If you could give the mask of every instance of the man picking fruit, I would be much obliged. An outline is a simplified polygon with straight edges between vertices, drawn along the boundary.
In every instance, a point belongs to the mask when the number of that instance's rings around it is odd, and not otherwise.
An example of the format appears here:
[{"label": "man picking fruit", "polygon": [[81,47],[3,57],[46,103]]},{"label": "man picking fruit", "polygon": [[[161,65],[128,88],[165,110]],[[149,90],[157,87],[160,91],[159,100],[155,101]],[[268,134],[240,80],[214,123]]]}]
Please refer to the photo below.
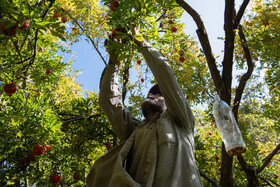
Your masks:
[{"label": "man picking fruit", "polygon": [[[114,55],[111,54],[109,63],[105,69],[102,76],[100,86],[100,105],[107,116],[116,134],[123,143],[115,147],[107,154],[96,161],[90,173],[87,178],[87,184],[91,187],[99,186],[106,187],[145,187],[193,187],[202,186],[199,171],[196,165],[194,154],[194,116],[175,77],[164,56],[158,51],[144,40],[139,41],[135,40],[158,83],[150,89],[146,99],[142,102],[141,107],[145,120],[141,122],[131,117],[129,111],[124,106],[122,99],[122,95],[118,89],[118,75],[119,63]],[[133,36],[138,34],[137,28],[133,28]]]}]

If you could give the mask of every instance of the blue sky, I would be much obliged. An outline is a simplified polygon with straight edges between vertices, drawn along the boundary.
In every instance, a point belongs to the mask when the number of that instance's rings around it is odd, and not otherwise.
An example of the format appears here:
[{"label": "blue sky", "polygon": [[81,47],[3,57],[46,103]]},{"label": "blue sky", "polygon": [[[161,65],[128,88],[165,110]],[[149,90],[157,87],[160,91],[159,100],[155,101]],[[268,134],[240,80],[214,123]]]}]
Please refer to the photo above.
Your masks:
[{"label": "blue sky", "polygon": [[[81,74],[77,78],[78,82],[83,85],[83,89],[90,91],[99,91],[99,82],[101,74],[105,66],[103,62],[100,57],[94,49],[92,45],[88,43],[84,40],[82,40],[71,47],[71,50],[76,52],[74,58],[76,59],[72,66],[75,69],[81,69]],[[213,52],[216,56],[219,55],[221,56],[217,61],[221,61],[222,57],[222,51],[224,46],[224,41],[218,39],[218,37],[223,37],[224,35],[223,24],[224,20],[224,12],[225,0],[199,0],[193,1],[187,0],[188,3],[200,14],[202,19],[204,22],[212,47]],[[186,24],[185,32],[197,38],[195,31],[197,27],[191,17],[186,13],[182,17],[182,22]],[[240,0],[236,0],[236,10],[240,5]],[[102,54],[106,54],[104,50],[102,50]]]}]

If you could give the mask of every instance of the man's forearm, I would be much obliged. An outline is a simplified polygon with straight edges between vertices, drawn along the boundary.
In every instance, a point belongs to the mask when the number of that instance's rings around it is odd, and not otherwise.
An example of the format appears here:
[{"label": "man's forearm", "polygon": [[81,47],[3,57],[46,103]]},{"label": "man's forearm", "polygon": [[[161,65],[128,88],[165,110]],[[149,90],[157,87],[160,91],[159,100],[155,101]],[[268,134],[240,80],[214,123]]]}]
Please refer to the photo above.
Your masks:
[{"label": "man's forearm", "polygon": [[101,82],[99,98],[99,102],[100,106],[103,110],[112,126],[114,131],[121,141],[126,140],[132,132],[135,126],[135,124],[131,117],[129,112],[124,106],[122,100],[122,95],[120,91],[119,92],[118,81],[118,72],[119,66],[115,64],[108,64],[105,71],[102,79]]},{"label": "man's forearm", "polygon": [[194,126],[194,118],[191,110],[187,103],[183,93],[171,68],[168,64],[166,57],[162,55],[159,51],[143,40],[140,47],[143,55],[158,83],[162,94],[165,99],[166,104],[167,108],[170,113],[174,118],[176,120],[181,124],[186,127],[190,134],[193,134]]}]

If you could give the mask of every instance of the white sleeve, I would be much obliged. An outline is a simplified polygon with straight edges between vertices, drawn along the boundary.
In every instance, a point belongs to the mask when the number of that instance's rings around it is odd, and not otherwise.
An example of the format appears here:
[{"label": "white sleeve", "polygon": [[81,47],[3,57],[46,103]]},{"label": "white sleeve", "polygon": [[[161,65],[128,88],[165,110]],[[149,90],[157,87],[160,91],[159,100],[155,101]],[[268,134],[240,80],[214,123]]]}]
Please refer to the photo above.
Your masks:
[{"label": "white sleeve", "polygon": [[108,119],[112,126],[114,131],[121,141],[126,140],[130,135],[139,122],[130,116],[130,113],[127,108],[124,107],[122,100],[122,95],[119,90],[118,83],[118,72],[119,66],[117,65],[112,64],[108,64],[103,73],[105,74],[101,77],[100,85],[99,102],[100,106],[103,110],[108,118]]},{"label": "white sleeve", "polygon": [[146,61],[154,75],[156,80],[159,85],[162,94],[165,100],[166,106],[167,106],[167,110],[174,119],[178,123],[183,125],[190,133],[194,133],[194,117],[192,112],[186,100],[173,72],[171,68],[167,63],[166,57],[162,55],[159,51],[146,42],[142,42],[141,51]]}]

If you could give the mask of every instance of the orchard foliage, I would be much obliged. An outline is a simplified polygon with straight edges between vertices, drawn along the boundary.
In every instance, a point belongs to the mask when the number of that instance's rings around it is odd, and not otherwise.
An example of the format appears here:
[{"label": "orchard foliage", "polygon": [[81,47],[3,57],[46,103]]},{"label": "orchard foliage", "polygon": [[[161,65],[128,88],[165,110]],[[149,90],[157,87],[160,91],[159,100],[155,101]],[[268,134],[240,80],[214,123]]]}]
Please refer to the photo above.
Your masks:
[{"label": "orchard foliage", "polygon": [[[145,96],[144,90],[156,81],[133,39],[142,37],[154,46],[167,57],[169,64],[174,72],[186,98],[194,110],[196,118],[196,132],[195,136],[196,148],[195,154],[198,167],[202,173],[204,186],[215,184],[222,184],[220,168],[223,164],[222,142],[216,127],[212,112],[212,101],[211,96],[215,95],[213,77],[209,70],[209,54],[201,49],[197,40],[183,33],[187,25],[180,19],[184,11],[178,1],[170,0],[163,1],[121,0],[113,3],[109,0],[41,0],[37,1],[23,0],[1,0],[0,5],[0,63],[0,78],[1,82],[0,93],[0,186],[50,186],[51,184],[61,186],[85,186],[85,178],[94,161],[118,143],[118,141],[98,103],[98,93],[84,91],[76,79],[79,72],[71,69],[72,60],[65,62],[64,55],[73,53],[70,49],[71,45],[85,38],[100,56],[100,63],[107,64],[108,55],[101,52],[107,38],[111,46],[106,48],[107,52],[119,54],[118,59],[121,63],[119,76],[120,86],[127,107],[136,118],[141,119],[142,115],[139,110],[141,102]],[[251,2],[251,11],[246,14],[241,22],[247,41],[236,35],[233,64],[236,69],[246,72],[248,56],[244,55],[244,42],[249,49],[254,65],[254,71],[244,91],[238,117],[238,123],[248,150],[242,157],[234,157],[233,168],[233,186],[245,186],[249,180],[244,172],[247,168],[255,168],[261,184],[279,184],[279,154],[275,154],[269,160],[267,159],[279,144],[279,77],[279,54],[277,45],[279,40],[279,2],[274,0],[263,1],[255,0]],[[4,88],[7,83],[14,83],[17,87],[15,93],[6,93]],[[133,38],[131,30],[136,25],[141,33]],[[230,89],[231,98],[238,89],[234,87]],[[259,72],[265,72],[264,81],[260,78]],[[237,75],[239,82],[242,75]],[[136,75],[131,76],[136,71]]]},{"label": "orchard foliage", "polygon": [[[280,60],[279,42],[280,38],[279,33],[280,26],[279,25],[279,18],[280,20],[279,10],[280,2],[275,0],[263,1],[257,0],[252,3],[252,14],[248,14],[245,18],[243,22],[244,27],[249,45],[251,49],[252,57],[255,64],[259,69],[266,69],[265,74],[265,80],[268,85],[271,92],[280,92],[275,88],[279,87],[279,79],[276,77],[279,77],[279,58]],[[244,54],[240,48],[236,50],[239,55],[239,58],[237,54],[238,63],[239,61],[244,63],[245,59],[241,57]]]},{"label": "orchard foliage", "polygon": [[[67,62],[62,58],[66,53],[70,53],[68,41],[72,41],[76,37],[76,33],[68,33],[68,25],[71,20],[62,9],[63,1],[7,1],[3,0],[0,5],[0,22],[1,26],[0,35],[1,44],[0,48],[1,52],[0,75],[1,84],[0,93],[0,136],[0,161],[1,165],[0,174],[0,186],[49,186],[53,183],[69,186],[84,186],[85,176],[94,160],[107,151],[105,145],[109,142],[114,143],[113,134],[105,117],[99,107],[97,93],[84,93],[81,87],[76,81],[77,72],[70,68],[72,61]],[[7,83],[14,83],[18,89],[13,93],[6,93],[4,88]],[[97,30],[96,35],[100,35]],[[93,20],[98,19],[96,16]]]}]

